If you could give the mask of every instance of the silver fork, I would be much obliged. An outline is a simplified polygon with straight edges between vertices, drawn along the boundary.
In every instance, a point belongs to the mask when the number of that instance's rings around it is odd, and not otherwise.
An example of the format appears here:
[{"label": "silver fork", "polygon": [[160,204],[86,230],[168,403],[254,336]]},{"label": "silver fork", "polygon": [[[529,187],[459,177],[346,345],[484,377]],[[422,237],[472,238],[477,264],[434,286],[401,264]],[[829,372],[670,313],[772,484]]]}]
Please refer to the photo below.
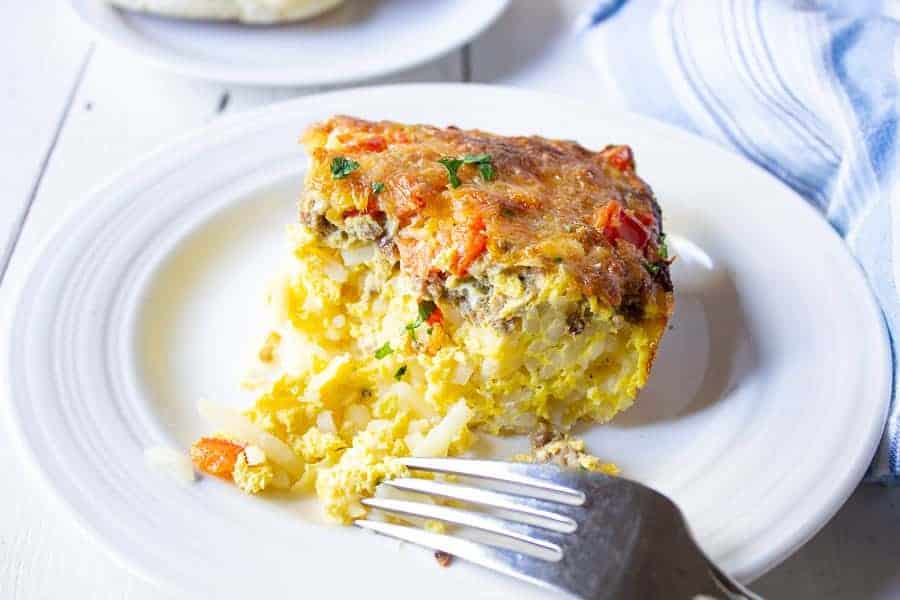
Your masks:
[{"label": "silver fork", "polygon": [[487,542],[433,532],[426,529],[373,520],[357,520],[356,526],[434,549],[558,592],[565,592],[588,599],[697,599],[704,598],[761,600],[714,565],[692,539],[680,510],[665,496],[643,485],[622,478],[584,471],[564,470],[554,466],[464,459],[436,459],[406,458],[401,460],[409,469],[489,480],[505,485],[502,491],[429,479],[405,478],[384,481],[390,488],[443,498],[489,509],[475,511],[424,502],[378,497],[363,500],[365,505],[396,515],[429,519],[488,533]]}]

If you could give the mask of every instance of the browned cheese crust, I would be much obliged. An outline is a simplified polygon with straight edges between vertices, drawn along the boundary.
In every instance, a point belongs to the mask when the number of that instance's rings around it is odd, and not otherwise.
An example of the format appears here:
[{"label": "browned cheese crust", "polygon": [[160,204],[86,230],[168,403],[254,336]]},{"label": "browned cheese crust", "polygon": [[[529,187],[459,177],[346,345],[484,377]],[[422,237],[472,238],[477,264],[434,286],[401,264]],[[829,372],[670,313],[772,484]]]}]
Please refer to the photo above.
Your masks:
[{"label": "browned cheese crust", "polygon": [[[477,277],[489,267],[547,269],[563,265],[587,296],[596,297],[631,320],[640,320],[644,314],[669,315],[672,307],[672,288],[659,207],[649,186],[637,176],[630,147],[613,144],[595,153],[574,142],[537,137],[506,137],[475,130],[367,121],[343,115],[312,126],[302,139],[312,159],[301,206],[301,221],[320,230],[349,232],[349,238],[370,236],[387,252],[395,254],[402,270],[424,282],[456,277]],[[441,159],[471,159],[456,170],[460,185],[454,188],[450,172]],[[357,163],[351,172],[334,175],[335,160]],[[449,265],[436,260],[448,247],[454,251]],[[362,217],[371,223],[369,229],[347,227]]]}]

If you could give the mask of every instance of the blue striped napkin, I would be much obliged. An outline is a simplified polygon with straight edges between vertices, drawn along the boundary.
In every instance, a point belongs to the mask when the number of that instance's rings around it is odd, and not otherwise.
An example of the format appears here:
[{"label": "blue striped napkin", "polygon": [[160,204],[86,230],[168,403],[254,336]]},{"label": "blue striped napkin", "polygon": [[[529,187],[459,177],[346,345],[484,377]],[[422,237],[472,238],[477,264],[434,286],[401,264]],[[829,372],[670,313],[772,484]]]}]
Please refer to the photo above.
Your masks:
[{"label": "blue striped napkin", "polygon": [[[610,94],[627,108],[672,123],[734,149],[777,176],[819,210],[844,239],[865,270],[888,324],[895,358],[900,327],[900,300],[895,282],[900,281],[900,243],[900,167],[898,117],[900,84],[900,4],[895,1],[847,0],[843,2],[818,0],[605,0],[594,5],[584,21],[586,47]],[[894,402],[882,443],[868,475],[871,481],[900,482],[900,401]],[[894,363],[894,397],[899,382],[896,359]]]}]

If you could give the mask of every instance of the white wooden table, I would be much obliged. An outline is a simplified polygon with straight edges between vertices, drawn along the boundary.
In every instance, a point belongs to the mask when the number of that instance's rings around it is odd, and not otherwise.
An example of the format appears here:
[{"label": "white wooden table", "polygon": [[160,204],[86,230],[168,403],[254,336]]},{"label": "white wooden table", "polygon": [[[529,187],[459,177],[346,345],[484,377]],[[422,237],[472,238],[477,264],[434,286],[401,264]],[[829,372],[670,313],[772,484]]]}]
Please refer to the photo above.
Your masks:
[{"label": "white wooden table", "polygon": [[[19,276],[45,234],[91,187],[145,153],[194,128],[248,108],[316,91],[308,89],[258,89],[193,81],[151,69],[99,42],[72,17],[62,0],[20,0],[5,7],[6,17],[0,27],[0,199],[0,274],[0,295],[7,301],[10,279]],[[86,537],[44,492],[3,431],[0,437],[0,464],[4,465],[0,493],[0,598],[157,599],[171,597],[126,570]],[[861,487],[828,526],[789,560],[757,582],[753,588],[770,598],[837,598],[856,599],[900,597],[900,488]],[[474,81],[512,84],[607,101],[602,88],[568,35],[573,17],[585,4],[580,0],[517,0],[500,22],[475,43],[438,61],[379,82],[420,81]]]}]

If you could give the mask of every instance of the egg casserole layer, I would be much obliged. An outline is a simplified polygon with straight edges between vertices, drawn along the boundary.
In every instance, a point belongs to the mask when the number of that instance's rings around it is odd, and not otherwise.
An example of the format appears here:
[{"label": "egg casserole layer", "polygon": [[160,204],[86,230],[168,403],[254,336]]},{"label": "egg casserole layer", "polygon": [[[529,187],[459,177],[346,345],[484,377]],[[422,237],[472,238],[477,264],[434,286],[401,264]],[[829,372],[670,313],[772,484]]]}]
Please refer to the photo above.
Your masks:
[{"label": "egg casserole layer", "polygon": [[206,403],[200,409],[220,431],[195,443],[191,454],[199,469],[230,479],[251,494],[273,487],[316,493],[332,521],[346,522],[366,514],[360,500],[373,494],[381,479],[406,474],[396,457],[457,455],[469,450],[478,434],[539,433],[545,445],[531,457],[594,470],[613,471],[564,433],[578,421],[605,422],[630,405],[645,381],[674,303],[659,209],[648,186],[637,178],[630,149],[613,145],[595,154],[574,143],[536,138],[507,138],[484,133],[336,117],[309,130],[303,140],[312,159],[300,205],[300,223],[290,227],[291,255],[288,267],[269,292],[272,325],[259,354],[259,365],[245,383],[264,391],[253,408],[241,415]]}]

